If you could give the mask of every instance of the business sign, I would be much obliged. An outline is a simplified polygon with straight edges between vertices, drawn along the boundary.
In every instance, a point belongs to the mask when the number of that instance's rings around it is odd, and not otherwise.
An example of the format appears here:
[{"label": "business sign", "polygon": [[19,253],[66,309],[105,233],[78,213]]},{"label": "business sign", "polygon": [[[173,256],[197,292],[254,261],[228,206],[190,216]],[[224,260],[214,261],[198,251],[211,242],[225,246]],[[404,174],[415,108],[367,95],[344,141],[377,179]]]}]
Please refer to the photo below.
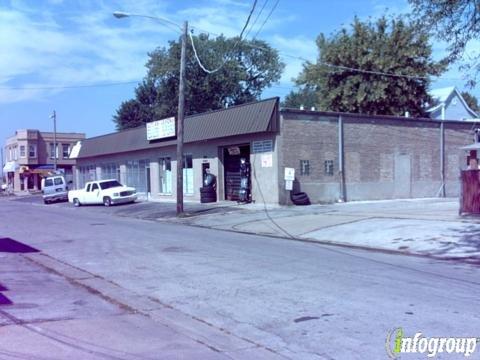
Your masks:
[{"label": "business sign", "polygon": [[284,180],[288,181],[292,181],[295,180],[295,170],[294,168],[290,168],[286,167],[284,173]]},{"label": "business sign", "polygon": [[175,118],[173,117],[168,118],[151,122],[146,124],[147,134],[147,140],[152,140],[165,138],[172,137],[176,135],[175,126]]}]

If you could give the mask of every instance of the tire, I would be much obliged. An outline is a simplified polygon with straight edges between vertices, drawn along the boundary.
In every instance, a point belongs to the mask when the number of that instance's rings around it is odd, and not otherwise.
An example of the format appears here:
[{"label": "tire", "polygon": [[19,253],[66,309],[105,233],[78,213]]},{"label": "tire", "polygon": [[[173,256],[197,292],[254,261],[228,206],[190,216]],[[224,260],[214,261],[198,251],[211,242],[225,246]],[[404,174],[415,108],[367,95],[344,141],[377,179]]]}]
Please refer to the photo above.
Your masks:
[{"label": "tire", "polygon": [[44,204],[47,205],[50,203],[47,199],[44,199]]},{"label": "tire", "polygon": [[76,207],[80,207],[81,205],[80,201],[76,198],[74,198],[73,201],[73,205]]},{"label": "tire", "polygon": [[201,203],[209,203],[216,202],[216,197],[202,197],[201,199]]},{"label": "tire", "polygon": [[205,187],[205,186],[200,188],[200,193],[203,194],[216,194],[216,190],[212,187]]},{"label": "tire", "polygon": [[291,194],[291,198],[292,202],[296,205],[309,205],[311,204],[307,194],[303,192],[299,192],[301,193]]},{"label": "tire", "polygon": [[103,203],[105,207],[108,207],[112,205],[112,203],[110,197],[104,197],[103,199]]}]

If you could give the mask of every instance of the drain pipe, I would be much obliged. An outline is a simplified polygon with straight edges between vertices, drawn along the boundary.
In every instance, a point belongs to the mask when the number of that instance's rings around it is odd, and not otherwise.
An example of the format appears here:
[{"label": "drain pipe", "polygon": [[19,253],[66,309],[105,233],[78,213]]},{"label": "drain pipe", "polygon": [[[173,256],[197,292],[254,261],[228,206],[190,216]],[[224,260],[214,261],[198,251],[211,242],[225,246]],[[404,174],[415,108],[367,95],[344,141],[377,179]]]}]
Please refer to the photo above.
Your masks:
[{"label": "drain pipe", "polygon": [[338,120],[338,161],[339,159],[338,168],[339,179],[340,191],[339,202],[346,202],[345,176],[344,175],[344,152],[343,129],[343,119],[341,115],[339,115]]},{"label": "drain pipe", "polygon": [[440,167],[441,175],[441,187],[440,196],[444,198],[445,196],[446,198],[445,185],[445,145],[444,126],[444,122],[445,121],[441,120],[440,127]]}]

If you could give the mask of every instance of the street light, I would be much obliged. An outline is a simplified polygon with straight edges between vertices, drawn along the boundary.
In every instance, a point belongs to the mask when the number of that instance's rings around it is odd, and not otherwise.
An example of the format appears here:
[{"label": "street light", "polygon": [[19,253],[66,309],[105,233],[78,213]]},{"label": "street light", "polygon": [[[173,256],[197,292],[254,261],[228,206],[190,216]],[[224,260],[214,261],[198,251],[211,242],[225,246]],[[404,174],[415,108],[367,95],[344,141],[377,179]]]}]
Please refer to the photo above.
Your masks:
[{"label": "street light", "polygon": [[185,93],[185,73],[186,51],[186,46],[188,27],[188,22],[185,21],[182,28],[177,24],[167,19],[146,15],[134,14],[118,11],[113,12],[114,17],[119,19],[134,16],[147,18],[175,25],[179,29],[181,30],[181,50],[180,69],[179,92],[178,104],[177,125],[177,183],[176,187],[177,197],[176,212],[177,216],[182,216],[184,211],[183,204],[183,136]]}]

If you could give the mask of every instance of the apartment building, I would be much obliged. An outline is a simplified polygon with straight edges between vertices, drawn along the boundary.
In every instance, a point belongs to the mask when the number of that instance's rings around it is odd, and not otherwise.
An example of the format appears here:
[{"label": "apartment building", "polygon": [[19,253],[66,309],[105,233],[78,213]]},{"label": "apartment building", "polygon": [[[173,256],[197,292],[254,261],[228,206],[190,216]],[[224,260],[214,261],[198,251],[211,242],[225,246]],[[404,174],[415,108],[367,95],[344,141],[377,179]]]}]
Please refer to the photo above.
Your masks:
[{"label": "apartment building", "polygon": [[9,184],[13,187],[14,191],[40,190],[41,177],[45,176],[53,172],[56,156],[57,164],[57,170],[65,174],[67,181],[73,180],[73,167],[75,164],[75,159],[69,159],[70,152],[74,144],[81,140],[85,139],[85,134],[81,133],[56,133],[56,150],[55,147],[55,137],[53,132],[42,132],[38,130],[27,129],[25,130],[17,130],[13,136],[7,138],[4,148],[4,161],[3,174]]}]

